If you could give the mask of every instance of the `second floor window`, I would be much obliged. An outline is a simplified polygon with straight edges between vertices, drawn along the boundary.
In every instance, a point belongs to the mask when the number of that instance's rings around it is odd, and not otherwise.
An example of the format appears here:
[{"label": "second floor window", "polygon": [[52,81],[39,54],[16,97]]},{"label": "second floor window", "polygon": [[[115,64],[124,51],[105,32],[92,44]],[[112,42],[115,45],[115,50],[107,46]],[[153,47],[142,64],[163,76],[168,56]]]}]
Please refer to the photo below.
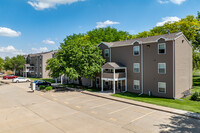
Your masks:
[{"label": "second floor window", "polygon": [[105,49],[104,52],[104,57],[109,57],[109,49]]},{"label": "second floor window", "polygon": [[134,63],[133,66],[133,70],[135,73],[139,73],[140,71],[140,64],[138,63]]},{"label": "second floor window", "polygon": [[166,52],[166,44],[164,43],[160,43],[162,44],[158,44],[158,54],[165,54]]},{"label": "second floor window", "polygon": [[133,55],[138,56],[140,53],[140,47],[138,46],[134,46],[133,49]]},{"label": "second floor window", "polygon": [[161,74],[166,74],[166,63],[158,63],[158,73]]}]

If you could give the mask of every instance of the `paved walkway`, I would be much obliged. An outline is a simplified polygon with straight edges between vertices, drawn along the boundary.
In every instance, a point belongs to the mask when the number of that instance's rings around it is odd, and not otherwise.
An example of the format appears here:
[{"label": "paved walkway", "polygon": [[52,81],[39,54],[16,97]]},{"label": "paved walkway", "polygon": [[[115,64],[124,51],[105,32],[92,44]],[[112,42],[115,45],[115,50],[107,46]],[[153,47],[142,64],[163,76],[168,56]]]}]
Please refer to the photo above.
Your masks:
[{"label": "paved walkway", "polygon": [[168,132],[188,132],[195,133],[200,131],[200,120],[195,119],[183,116],[173,114],[133,105],[128,104],[103,98],[84,94],[79,92],[67,91],[49,92],[45,93],[36,91],[35,93],[30,92],[29,83],[10,83],[12,84],[0,86],[0,133],[95,133],[130,133],[135,132],[139,133]]}]

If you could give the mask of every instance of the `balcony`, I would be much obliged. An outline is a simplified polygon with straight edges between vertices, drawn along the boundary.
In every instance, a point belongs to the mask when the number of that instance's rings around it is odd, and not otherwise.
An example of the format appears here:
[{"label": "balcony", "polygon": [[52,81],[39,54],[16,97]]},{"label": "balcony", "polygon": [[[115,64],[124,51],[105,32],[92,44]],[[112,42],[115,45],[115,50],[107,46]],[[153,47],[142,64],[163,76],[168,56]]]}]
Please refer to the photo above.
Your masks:
[{"label": "balcony", "polygon": [[[103,73],[103,78],[114,79],[114,73]],[[115,73],[115,79],[123,78],[127,78],[125,76],[125,73]]]}]

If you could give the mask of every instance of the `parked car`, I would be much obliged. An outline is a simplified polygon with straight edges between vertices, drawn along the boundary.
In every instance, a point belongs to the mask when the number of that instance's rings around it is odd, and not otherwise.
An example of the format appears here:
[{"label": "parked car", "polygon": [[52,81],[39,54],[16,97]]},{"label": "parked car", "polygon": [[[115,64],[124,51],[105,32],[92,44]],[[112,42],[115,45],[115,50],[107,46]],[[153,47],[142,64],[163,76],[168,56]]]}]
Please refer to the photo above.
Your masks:
[{"label": "parked car", "polygon": [[21,77],[19,77],[12,80],[13,83],[26,82],[30,82],[31,80],[27,78]]},{"label": "parked car", "polygon": [[8,76],[4,76],[3,79],[11,79],[18,78],[18,76],[10,75],[6,75]]},{"label": "parked car", "polygon": [[48,86],[51,86],[51,83],[47,82],[43,80],[36,80],[29,85],[32,86],[32,83],[35,83],[37,87],[38,85],[38,87],[42,85]]},{"label": "parked car", "polygon": [[0,75],[3,75],[2,71],[1,73],[0,71]]}]

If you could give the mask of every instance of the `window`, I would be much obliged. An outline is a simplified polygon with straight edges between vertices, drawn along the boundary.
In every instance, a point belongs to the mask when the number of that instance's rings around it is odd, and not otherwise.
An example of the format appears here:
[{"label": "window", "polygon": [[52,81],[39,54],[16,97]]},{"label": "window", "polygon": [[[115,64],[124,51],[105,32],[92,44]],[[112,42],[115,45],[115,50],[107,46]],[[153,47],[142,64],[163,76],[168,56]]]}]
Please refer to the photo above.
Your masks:
[{"label": "window", "polygon": [[166,63],[158,63],[158,73],[161,74],[166,74]]},{"label": "window", "polygon": [[140,47],[138,46],[134,46],[133,49],[133,53],[136,57],[137,56],[140,54]]},{"label": "window", "polygon": [[166,93],[166,83],[164,82],[158,82],[158,92],[161,93]]},{"label": "window", "polygon": [[160,44],[158,44],[158,53],[161,54],[165,54],[166,52],[166,44],[164,43]]},{"label": "window", "polygon": [[140,64],[138,63],[134,63],[133,66],[134,67],[133,70],[135,73],[139,73],[140,71]]},{"label": "window", "polygon": [[109,57],[109,49],[105,49],[104,52],[104,57]]},{"label": "window", "polygon": [[138,80],[134,80],[133,85],[133,89],[136,90],[140,90],[140,81]]}]

